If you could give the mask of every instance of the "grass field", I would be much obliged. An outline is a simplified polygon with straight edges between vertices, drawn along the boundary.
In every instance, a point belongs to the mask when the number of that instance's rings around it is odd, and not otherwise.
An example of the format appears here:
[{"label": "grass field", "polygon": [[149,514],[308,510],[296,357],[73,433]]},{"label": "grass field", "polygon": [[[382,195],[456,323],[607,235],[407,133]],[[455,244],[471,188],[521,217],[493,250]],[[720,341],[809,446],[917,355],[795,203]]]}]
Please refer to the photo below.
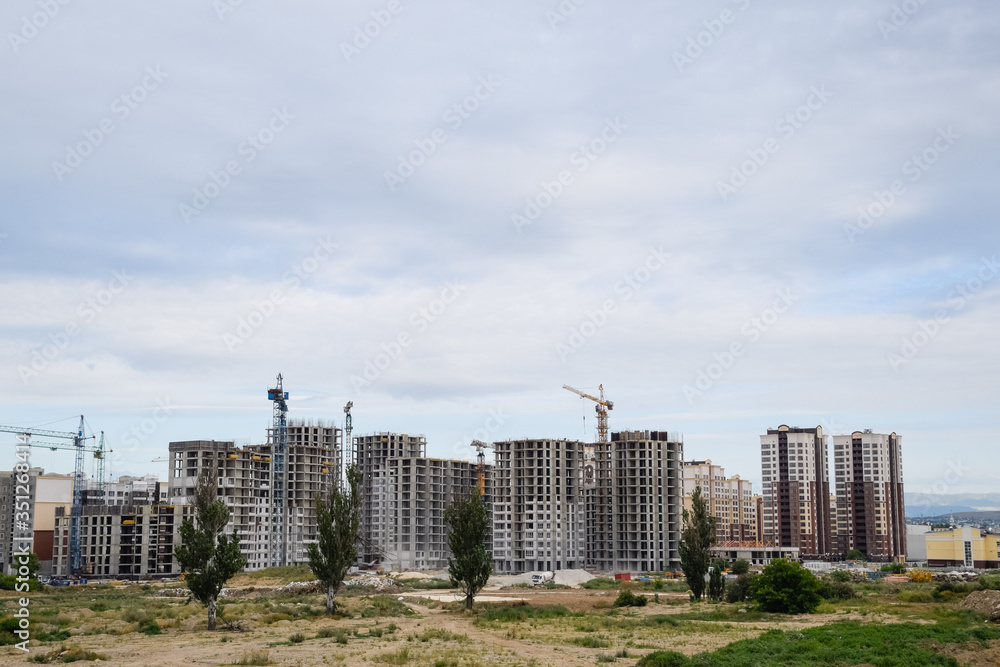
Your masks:
[{"label": "grass field", "polygon": [[1000,629],[959,605],[969,591],[940,591],[934,584],[857,584],[854,599],[824,603],[815,614],[795,616],[761,613],[741,604],[689,603],[673,581],[654,588],[651,581],[631,589],[649,597],[647,606],[614,608],[618,585],[602,583],[591,589],[507,589],[483,593],[508,602],[478,604],[473,612],[422,597],[436,593],[442,582],[417,581],[385,595],[351,589],[337,597],[341,616],[326,618],[322,595],[274,595],[260,587],[311,578],[297,567],[240,576],[244,594],[220,604],[220,631],[205,632],[205,609],[183,597],[161,597],[162,585],[98,585],[47,589],[31,594],[31,653],[25,654],[13,647],[16,620],[9,617],[18,594],[6,593],[0,599],[0,664],[87,662],[120,665],[232,665],[425,665],[439,667],[586,665],[613,662],[629,667],[799,665],[1000,665]]}]

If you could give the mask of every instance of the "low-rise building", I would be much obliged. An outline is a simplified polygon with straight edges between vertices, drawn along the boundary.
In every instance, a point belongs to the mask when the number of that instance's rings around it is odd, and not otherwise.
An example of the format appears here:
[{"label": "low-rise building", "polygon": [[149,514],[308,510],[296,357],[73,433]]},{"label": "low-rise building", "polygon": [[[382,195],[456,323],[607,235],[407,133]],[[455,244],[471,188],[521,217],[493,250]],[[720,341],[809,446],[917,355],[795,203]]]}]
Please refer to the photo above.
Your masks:
[{"label": "low-rise building", "polygon": [[928,567],[976,568],[974,569],[1000,569],[1000,535],[990,534],[982,534],[979,529],[970,527],[962,527],[948,530],[934,530],[925,534]]},{"label": "low-rise building", "polygon": [[731,563],[741,559],[748,561],[753,565],[768,565],[772,560],[777,559],[799,560],[799,547],[760,546],[747,543],[739,546],[714,546],[709,549],[713,558],[723,558]]}]

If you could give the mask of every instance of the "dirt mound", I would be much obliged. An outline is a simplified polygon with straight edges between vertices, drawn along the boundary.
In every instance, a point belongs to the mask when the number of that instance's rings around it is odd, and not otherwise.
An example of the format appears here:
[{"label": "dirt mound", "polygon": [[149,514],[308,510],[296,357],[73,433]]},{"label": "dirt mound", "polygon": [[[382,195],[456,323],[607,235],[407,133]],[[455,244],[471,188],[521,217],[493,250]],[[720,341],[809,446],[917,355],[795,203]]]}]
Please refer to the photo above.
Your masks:
[{"label": "dirt mound", "polygon": [[964,599],[960,605],[962,608],[971,609],[980,613],[986,614],[992,620],[996,622],[1000,622],[1000,591],[990,590],[982,590],[971,593]]},{"label": "dirt mound", "polygon": [[567,585],[576,588],[595,577],[586,571],[577,569],[563,570],[554,572],[554,580],[556,584]]}]

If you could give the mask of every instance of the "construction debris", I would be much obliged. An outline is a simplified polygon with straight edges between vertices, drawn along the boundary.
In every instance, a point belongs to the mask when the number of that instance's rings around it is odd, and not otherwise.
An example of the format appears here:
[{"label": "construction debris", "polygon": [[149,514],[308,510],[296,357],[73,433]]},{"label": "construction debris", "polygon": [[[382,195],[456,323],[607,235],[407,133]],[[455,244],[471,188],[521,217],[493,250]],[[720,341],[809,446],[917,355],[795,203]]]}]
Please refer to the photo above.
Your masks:
[{"label": "construction debris", "polygon": [[961,602],[960,607],[978,612],[986,615],[992,621],[996,623],[1000,623],[1000,591],[990,590],[980,590],[971,593]]},{"label": "construction debris", "polygon": [[363,574],[355,578],[344,581],[344,586],[371,586],[377,591],[381,592],[391,589],[397,585],[396,581],[389,577],[370,574]]}]

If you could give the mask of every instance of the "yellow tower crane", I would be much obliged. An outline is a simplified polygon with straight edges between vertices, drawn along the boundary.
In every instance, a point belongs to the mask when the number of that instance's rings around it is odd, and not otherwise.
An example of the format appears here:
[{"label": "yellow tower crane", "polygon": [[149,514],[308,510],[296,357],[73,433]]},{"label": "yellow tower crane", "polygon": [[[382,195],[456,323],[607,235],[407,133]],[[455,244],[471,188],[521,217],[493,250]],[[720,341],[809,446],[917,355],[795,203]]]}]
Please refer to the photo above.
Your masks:
[{"label": "yellow tower crane", "polygon": [[572,392],[582,397],[596,402],[595,410],[597,414],[598,428],[598,442],[604,443],[608,442],[608,411],[613,409],[613,402],[604,398],[603,385],[599,385],[599,398],[583,392],[568,385],[563,385],[563,388]]},{"label": "yellow tower crane", "polygon": [[473,440],[470,445],[475,447],[478,453],[477,457],[478,487],[481,500],[485,505],[485,449],[494,447],[492,445],[479,440]]}]

